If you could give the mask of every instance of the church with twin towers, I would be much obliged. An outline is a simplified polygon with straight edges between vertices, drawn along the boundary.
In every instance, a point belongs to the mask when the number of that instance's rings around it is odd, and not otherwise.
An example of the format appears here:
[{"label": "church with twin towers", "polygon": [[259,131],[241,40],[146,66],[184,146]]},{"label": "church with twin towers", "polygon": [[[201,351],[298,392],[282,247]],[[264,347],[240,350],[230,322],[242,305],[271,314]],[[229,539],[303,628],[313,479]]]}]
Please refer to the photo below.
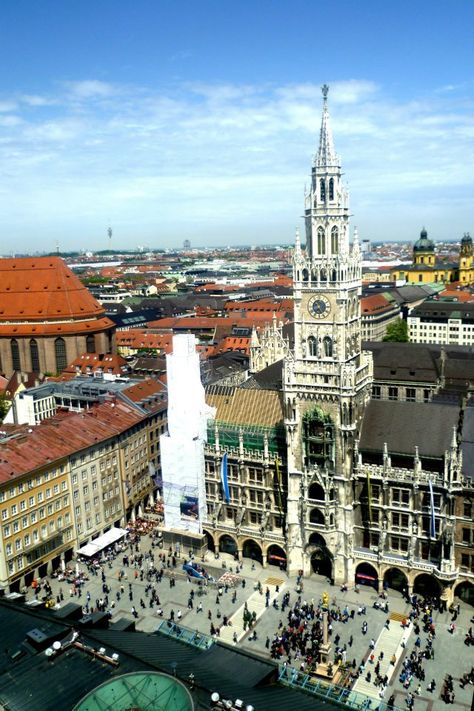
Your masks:
[{"label": "church with twin towers", "polygon": [[[305,237],[303,244],[297,231],[293,254],[294,321],[290,328],[276,322],[252,337],[249,377],[243,382],[207,386],[205,402],[216,410],[215,419],[209,423],[205,448],[207,518],[204,528],[209,548],[259,560],[264,565],[277,565],[293,574],[321,574],[336,584],[366,584],[418,591],[433,589],[447,602],[460,592],[471,597],[474,579],[471,561],[467,566],[460,541],[466,496],[471,496],[471,480],[463,468],[463,423],[469,407],[443,398],[442,382],[437,391],[418,393],[413,401],[373,398],[374,372],[372,351],[361,343],[361,253],[356,229],[351,234],[348,190],[343,184],[341,161],[335,150],[328,105],[328,86],[322,86],[323,102],[319,144],[311,168],[311,182],[304,203]],[[226,454],[228,487],[221,485],[221,462]],[[405,346],[402,360],[407,361],[411,344],[384,344],[387,348]],[[415,373],[416,361],[406,366]],[[402,358],[392,350],[387,357]]]}]

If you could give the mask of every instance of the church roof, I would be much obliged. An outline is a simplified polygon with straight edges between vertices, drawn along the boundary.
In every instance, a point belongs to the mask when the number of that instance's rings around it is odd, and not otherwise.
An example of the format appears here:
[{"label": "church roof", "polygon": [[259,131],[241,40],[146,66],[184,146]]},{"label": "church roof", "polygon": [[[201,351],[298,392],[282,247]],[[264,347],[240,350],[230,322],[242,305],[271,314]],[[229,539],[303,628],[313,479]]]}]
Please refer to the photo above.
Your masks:
[{"label": "church roof", "polygon": [[415,243],[413,248],[414,252],[434,252],[435,247],[433,241],[428,238],[428,234],[425,228],[423,228],[420,233],[420,237]]},{"label": "church roof", "polygon": [[95,332],[113,328],[113,323],[106,317],[104,308],[98,303],[79,279],[59,257],[0,258],[0,336],[16,336],[78,333]]}]

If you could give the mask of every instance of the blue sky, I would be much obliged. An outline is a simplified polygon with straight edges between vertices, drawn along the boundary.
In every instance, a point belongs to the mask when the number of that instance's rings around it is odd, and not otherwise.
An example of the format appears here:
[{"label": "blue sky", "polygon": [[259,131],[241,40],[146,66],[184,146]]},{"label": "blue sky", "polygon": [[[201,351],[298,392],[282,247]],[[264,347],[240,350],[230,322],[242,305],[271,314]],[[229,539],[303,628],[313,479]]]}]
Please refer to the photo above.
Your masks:
[{"label": "blue sky", "polygon": [[219,1],[71,0],[11,0],[0,4],[0,252],[50,250],[58,243],[62,249],[107,247],[106,229],[112,225],[114,247],[179,247],[187,237],[196,246],[290,242],[301,219],[304,189],[317,143],[321,108],[320,85],[327,81],[336,148],[342,157],[354,218],[362,239],[415,239],[424,224],[434,239],[457,239],[466,231],[474,232],[474,60],[472,34],[474,7],[472,0],[417,2],[262,0]]}]

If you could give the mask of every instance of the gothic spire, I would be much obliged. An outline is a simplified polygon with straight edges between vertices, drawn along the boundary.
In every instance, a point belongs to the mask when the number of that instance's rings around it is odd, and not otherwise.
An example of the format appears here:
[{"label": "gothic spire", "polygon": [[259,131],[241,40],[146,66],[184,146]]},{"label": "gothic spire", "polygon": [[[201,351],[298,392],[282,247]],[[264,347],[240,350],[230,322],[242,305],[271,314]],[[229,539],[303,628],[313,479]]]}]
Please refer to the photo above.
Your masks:
[{"label": "gothic spire", "polygon": [[338,158],[335,151],[328,108],[327,97],[329,89],[328,85],[324,84],[322,88],[323,98],[323,109],[320,133],[320,140],[318,153],[316,157],[316,165],[319,167],[338,167]]}]

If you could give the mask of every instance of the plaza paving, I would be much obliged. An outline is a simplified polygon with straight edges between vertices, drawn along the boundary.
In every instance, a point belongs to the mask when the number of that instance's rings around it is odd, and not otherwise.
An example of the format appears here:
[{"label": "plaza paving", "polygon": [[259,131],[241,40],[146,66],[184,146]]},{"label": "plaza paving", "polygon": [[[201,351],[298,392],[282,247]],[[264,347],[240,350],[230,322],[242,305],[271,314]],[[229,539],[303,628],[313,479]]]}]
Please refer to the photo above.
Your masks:
[{"label": "plaza paving", "polygon": [[[234,645],[234,632],[239,646],[259,655],[270,656],[265,642],[276,633],[280,620],[286,625],[288,607],[283,614],[272,606],[273,597],[280,601],[284,592],[290,592],[290,607],[297,601],[296,579],[290,579],[276,567],[265,568],[247,559],[243,559],[243,569],[238,573],[245,581],[245,587],[238,585],[234,602],[232,586],[217,598],[217,589],[208,587],[202,595],[198,595],[198,587],[181,575],[182,558],[177,558],[175,585],[171,588],[169,576],[164,575],[160,584],[154,583],[163,611],[163,619],[167,619],[173,610],[175,619],[185,626],[210,635],[211,623],[216,627],[222,626],[224,616],[233,620],[232,626],[221,628],[221,640]],[[385,660],[395,644],[397,661],[383,700],[395,693],[395,705],[404,709],[407,693],[398,679],[404,656],[414,649],[415,634],[407,634],[406,648],[401,647],[402,633],[400,622],[396,618],[408,615],[410,608],[399,593],[389,590],[388,597],[391,618],[391,635],[382,634],[388,614],[372,608],[377,595],[372,588],[361,587],[359,594],[352,589],[342,592],[319,576],[304,579],[302,600],[318,605],[324,591],[328,591],[332,603],[355,610],[355,618],[346,623],[333,622],[333,639],[338,633],[341,647],[353,637],[352,645],[347,647],[347,661],[354,659],[358,665],[369,657],[369,642],[372,637],[377,643],[376,650],[385,649]],[[458,679],[474,665],[474,650],[463,643],[474,609],[462,603],[454,634],[448,633],[449,613],[433,612],[437,635],[433,643],[435,658],[424,662],[426,679],[421,686],[421,693],[415,697],[414,710],[419,711],[440,711],[447,706],[440,696],[446,673],[454,677],[455,702],[453,708],[471,709],[474,686],[468,685],[462,690]],[[116,601],[112,613],[112,621],[125,617],[133,620],[132,605],[137,610],[136,629],[150,633],[155,631],[162,620],[157,616],[157,605],[151,610],[145,590],[148,581],[135,580],[135,566],[124,568],[120,554],[110,568],[105,564],[106,584],[110,587],[109,602]],[[71,586],[66,582],[50,578],[54,596],[58,595],[61,588],[64,597],[63,606],[71,601],[86,604],[86,594],[90,594],[90,607],[95,607],[95,601],[104,597],[101,576],[91,576],[82,589],[80,597],[70,597]],[[235,571],[236,564],[230,556],[223,554],[217,561],[213,553],[208,553],[203,564],[210,575],[218,579],[226,572]],[[243,609],[246,601],[250,612],[255,611],[257,639],[250,641],[250,632],[243,630]],[[264,592],[268,585],[271,594],[269,607],[265,607],[265,595],[258,592],[255,587],[260,582]],[[146,535],[140,542],[140,550],[143,554],[151,549],[151,539]],[[360,678],[356,689],[363,694],[371,691]],[[434,678],[437,684],[434,694],[427,691],[428,683]],[[187,609],[191,589],[195,592],[192,609]],[[154,550],[155,566],[159,567],[158,554],[162,552],[157,546]],[[357,615],[358,607],[366,605],[366,615]],[[364,620],[368,626],[367,634],[363,635],[361,630]],[[414,692],[419,680],[414,680],[408,691]],[[126,578],[119,582],[118,573],[125,570]],[[117,601],[121,583],[125,591]],[[421,633],[422,649],[427,636]],[[147,604],[144,610],[140,605],[140,598]],[[132,590],[133,600],[129,599],[129,583]],[[375,699],[371,708],[376,709],[379,704]],[[374,700],[378,692],[372,684]],[[86,571],[86,566],[81,564],[80,569]],[[34,597],[30,589],[28,599]]]}]

